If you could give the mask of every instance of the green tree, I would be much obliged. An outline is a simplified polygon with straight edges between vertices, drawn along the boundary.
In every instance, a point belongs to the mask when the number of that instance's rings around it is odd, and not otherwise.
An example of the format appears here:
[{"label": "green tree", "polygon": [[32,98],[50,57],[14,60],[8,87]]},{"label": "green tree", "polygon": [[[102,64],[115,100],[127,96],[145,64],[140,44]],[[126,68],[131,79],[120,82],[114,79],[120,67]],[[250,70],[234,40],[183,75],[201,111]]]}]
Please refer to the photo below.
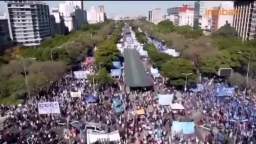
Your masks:
[{"label": "green tree", "polygon": [[172,57],[166,54],[162,53],[161,53],[156,49],[154,45],[150,44],[148,44],[145,46],[148,52],[149,57],[153,64],[159,68],[161,68],[162,64],[163,64],[172,58]]},{"label": "green tree", "polygon": [[234,29],[236,28],[234,28],[228,23],[227,23],[219,29],[215,32],[214,31],[213,36],[229,37],[233,38],[238,36],[237,31]]},{"label": "green tree", "polygon": [[157,28],[159,32],[164,33],[169,33],[174,31],[175,29],[175,27],[171,21],[167,20],[163,21],[162,20],[159,24],[158,22]]},{"label": "green tree", "polygon": [[236,86],[237,86],[242,89],[244,89],[246,86],[246,81],[245,77],[238,73],[234,73],[229,77],[228,81],[231,85]]},{"label": "green tree", "polygon": [[173,85],[174,86],[182,87],[184,85],[186,78],[185,73],[191,73],[193,74],[188,77],[188,85],[196,82],[196,78],[195,69],[192,63],[188,60],[180,58],[176,59],[172,59],[163,64],[162,68],[161,70],[164,75],[164,76],[168,77],[169,84]]},{"label": "green tree", "polygon": [[100,88],[104,88],[113,84],[114,81],[113,80],[111,76],[109,75],[107,70],[105,69],[107,68],[102,68],[102,70],[101,68],[95,77],[95,82],[98,86]]}]

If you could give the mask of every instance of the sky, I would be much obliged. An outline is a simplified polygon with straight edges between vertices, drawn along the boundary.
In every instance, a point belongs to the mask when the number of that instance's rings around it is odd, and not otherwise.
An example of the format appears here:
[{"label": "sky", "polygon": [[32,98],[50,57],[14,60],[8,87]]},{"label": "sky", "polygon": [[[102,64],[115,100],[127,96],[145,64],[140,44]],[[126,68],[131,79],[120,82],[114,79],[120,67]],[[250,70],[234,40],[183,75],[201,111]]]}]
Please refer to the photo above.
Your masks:
[{"label": "sky", "polygon": [[[193,5],[195,1],[84,1],[84,6],[86,10],[89,10],[91,6],[104,5],[107,16],[112,18],[116,16],[137,16],[141,15],[142,16],[146,16],[148,15],[148,11],[155,8],[161,8],[162,12],[166,13],[166,9],[171,7],[180,6],[183,4],[188,4]],[[203,6],[206,7],[218,6],[221,2],[219,1],[203,1]],[[58,7],[59,3],[63,3],[65,1],[43,1],[49,4],[50,9],[53,7]],[[4,1],[0,1],[0,15],[4,13],[7,13],[6,3]]]}]

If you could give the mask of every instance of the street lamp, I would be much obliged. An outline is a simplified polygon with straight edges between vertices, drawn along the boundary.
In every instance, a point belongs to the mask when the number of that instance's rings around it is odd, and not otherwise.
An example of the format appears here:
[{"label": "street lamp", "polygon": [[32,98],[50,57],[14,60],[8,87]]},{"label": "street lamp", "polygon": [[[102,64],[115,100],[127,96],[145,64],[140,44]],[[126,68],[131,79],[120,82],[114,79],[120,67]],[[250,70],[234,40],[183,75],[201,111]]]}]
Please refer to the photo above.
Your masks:
[{"label": "street lamp", "polygon": [[30,91],[28,83],[27,73],[26,72],[26,68],[24,63],[24,59],[21,60],[24,74],[25,78],[25,83],[28,95],[29,99],[30,97]]},{"label": "street lamp", "polygon": [[187,84],[188,76],[193,74],[191,73],[181,73],[186,76],[186,79],[184,89],[185,93],[187,90]]},{"label": "street lamp", "polygon": [[[28,97],[30,97],[30,93],[29,84],[27,83],[29,83],[26,71],[26,67],[24,61],[25,59],[21,56],[17,56],[18,59],[20,59],[23,69],[25,80],[26,90],[27,88]],[[36,58],[32,57],[27,58],[31,60],[36,60]]]}]

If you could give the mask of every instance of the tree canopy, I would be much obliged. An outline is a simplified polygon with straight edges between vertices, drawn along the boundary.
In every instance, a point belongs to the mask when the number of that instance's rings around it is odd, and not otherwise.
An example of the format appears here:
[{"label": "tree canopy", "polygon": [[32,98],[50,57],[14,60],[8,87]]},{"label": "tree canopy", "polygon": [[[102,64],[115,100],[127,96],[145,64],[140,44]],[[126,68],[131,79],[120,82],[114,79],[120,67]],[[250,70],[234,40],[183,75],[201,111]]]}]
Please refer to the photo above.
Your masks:
[{"label": "tree canopy", "polygon": [[186,77],[185,75],[189,73],[192,75],[188,76],[188,84],[192,84],[196,82],[196,78],[195,69],[193,65],[190,61],[189,61],[185,59],[180,58],[176,59],[172,59],[163,64],[161,70],[164,76],[168,77],[168,83],[174,86],[181,87],[185,84]]},{"label": "tree canopy", "polygon": [[215,36],[228,37],[232,37],[233,38],[238,36],[237,32],[236,32],[235,28],[234,28],[228,23],[227,23],[215,32],[212,34]]},{"label": "tree canopy", "polygon": [[[30,92],[30,96],[34,96],[42,89],[48,87],[50,83],[55,81],[59,79],[63,74],[75,64],[83,59],[86,55],[89,49],[91,50],[95,45],[99,45],[103,49],[108,48],[107,52],[103,52],[103,54],[112,55],[113,50],[115,46],[112,41],[116,41],[118,33],[113,31],[114,23],[113,21],[107,21],[100,24],[91,25],[87,25],[77,31],[64,36],[58,35],[51,39],[44,41],[40,46],[36,48],[32,48],[18,47],[11,50],[6,51],[0,58],[1,65],[0,66],[0,103],[16,103],[25,96],[28,96],[28,89]],[[110,33],[114,35],[111,40],[111,42],[108,42],[107,38]],[[113,55],[117,55],[115,52]],[[108,51],[110,48],[110,52]]]}]

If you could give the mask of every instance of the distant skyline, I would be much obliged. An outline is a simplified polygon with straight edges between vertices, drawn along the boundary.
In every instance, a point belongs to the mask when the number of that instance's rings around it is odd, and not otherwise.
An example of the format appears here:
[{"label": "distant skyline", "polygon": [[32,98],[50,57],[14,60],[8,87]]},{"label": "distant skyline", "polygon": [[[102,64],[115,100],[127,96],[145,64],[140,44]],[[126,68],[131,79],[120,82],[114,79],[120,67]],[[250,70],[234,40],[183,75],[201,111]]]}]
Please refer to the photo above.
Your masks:
[{"label": "distant skyline", "polygon": [[[161,8],[163,13],[166,13],[166,9],[172,7],[180,6],[184,4],[194,5],[194,1],[84,1],[84,6],[86,10],[89,10],[91,6],[104,5],[106,13],[108,17],[112,18],[116,16],[146,16],[148,15],[148,11],[155,8]],[[208,7],[219,6],[221,2],[222,1],[207,1],[203,1],[203,5],[204,7]],[[58,7],[59,3],[62,3],[66,1],[43,1],[49,4],[50,9],[54,7]],[[2,1],[0,1],[0,7],[1,7],[0,11],[0,15],[4,14],[2,13],[7,13],[6,3]]]}]

